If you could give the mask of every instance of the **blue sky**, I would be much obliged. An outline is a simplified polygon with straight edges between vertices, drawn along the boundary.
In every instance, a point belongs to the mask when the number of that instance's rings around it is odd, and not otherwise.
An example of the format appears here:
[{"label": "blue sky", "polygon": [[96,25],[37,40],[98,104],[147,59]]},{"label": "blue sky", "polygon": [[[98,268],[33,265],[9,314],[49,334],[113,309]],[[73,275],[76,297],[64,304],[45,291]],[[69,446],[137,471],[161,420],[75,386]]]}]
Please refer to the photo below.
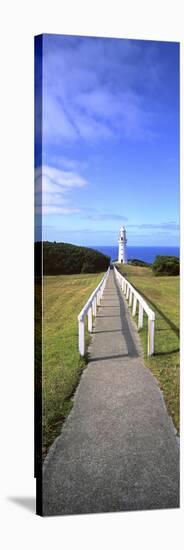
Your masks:
[{"label": "blue sky", "polygon": [[[178,43],[119,39],[79,37],[56,35],[43,35],[43,130],[42,169],[43,239],[61,241],[84,245],[116,245],[120,224],[126,225],[128,245],[173,245],[178,245],[179,239],[179,49]],[[41,206],[41,174],[40,157],[36,154],[36,214],[38,218]]]}]

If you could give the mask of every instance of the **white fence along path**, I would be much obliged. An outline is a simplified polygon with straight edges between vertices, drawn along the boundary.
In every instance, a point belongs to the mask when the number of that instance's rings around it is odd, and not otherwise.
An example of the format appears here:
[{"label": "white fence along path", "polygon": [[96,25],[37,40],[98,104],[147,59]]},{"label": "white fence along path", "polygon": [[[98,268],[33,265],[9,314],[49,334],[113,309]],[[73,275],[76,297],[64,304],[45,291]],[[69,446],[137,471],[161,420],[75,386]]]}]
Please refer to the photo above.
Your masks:
[{"label": "white fence along path", "polygon": [[85,318],[88,314],[88,331],[92,333],[92,324],[93,316],[97,316],[97,307],[100,303],[106,283],[109,275],[110,266],[99,284],[93,292],[78,316],[78,320],[79,350],[80,356],[84,356],[85,352]]},{"label": "white fence along path", "polygon": [[120,274],[118,270],[114,266],[114,272],[117,279],[121,287],[123,293],[128,301],[129,306],[132,307],[132,316],[136,316],[137,305],[138,303],[138,329],[141,329],[143,326],[143,312],[145,311],[148,317],[148,347],[147,349],[148,355],[152,355],[154,352],[154,334],[155,314],[142,297],[129,282],[125,277]]}]

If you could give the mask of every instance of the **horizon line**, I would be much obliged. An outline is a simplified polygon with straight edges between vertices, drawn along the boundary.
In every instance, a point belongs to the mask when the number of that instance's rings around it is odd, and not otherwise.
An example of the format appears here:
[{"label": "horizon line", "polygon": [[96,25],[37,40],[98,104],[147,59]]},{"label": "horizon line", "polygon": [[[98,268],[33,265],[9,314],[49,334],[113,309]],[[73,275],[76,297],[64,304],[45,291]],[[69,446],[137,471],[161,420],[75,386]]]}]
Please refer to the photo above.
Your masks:
[{"label": "horizon line", "polygon": [[[55,243],[60,244],[58,243],[68,244],[72,244],[76,246],[89,247],[89,248],[100,247],[109,248],[113,247],[117,247],[118,249],[118,244],[108,244],[110,245],[104,244],[78,244],[66,241],[60,241],[44,239],[35,239],[34,242],[46,242]],[[179,248],[180,250],[180,242],[179,244],[175,244],[167,245],[163,244],[151,245],[140,245],[135,244],[128,245],[127,243],[127,248],[159,248],[157,247],[164,248]]]}]

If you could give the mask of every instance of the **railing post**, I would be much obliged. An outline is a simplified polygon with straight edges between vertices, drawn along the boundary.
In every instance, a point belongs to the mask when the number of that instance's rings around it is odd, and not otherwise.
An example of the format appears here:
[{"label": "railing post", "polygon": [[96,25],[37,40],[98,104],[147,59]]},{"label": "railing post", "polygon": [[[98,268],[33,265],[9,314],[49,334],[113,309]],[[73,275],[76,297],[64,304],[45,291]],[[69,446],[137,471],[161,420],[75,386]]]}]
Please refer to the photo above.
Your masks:
[{"label": "railing post", "polygon": [[129,303],[130,308],[132,304],[132,298],[133,296],[132,291],[130,288],[130,292]]},{"label": "railing post", "polygon": [[135,317],[137,309],[137,301],[138,303],[138,329],[141,329],[143,327],[144,317],[144,310],[148,317],[148,335],[147,350],[149,356],[154,354],[154,342],[155,320],[155,315],[154,313],[140,296],[141,301],[139,301],[138,293],[134,294],[134,290],[131,289],[127,280],[119,275],[115,267],[115,273],[116,277],[119,282],[126,299],[129,300],[128,305],[131,306],[133,301],[132,316]]},{"label": "railing post", "polygon": [[153,354],[154,352],[154,320],[148,318],[148,354],[149,356]]},{"label": "railing post", "polygon": [[143,326],[143,308],[141,304],[140,303],[139,301],[139,306],[138,321],[138,329],[142,328]]},{"label": "railing post", "polygon": [[93,314],[95,317],[97,313],[96,308],[97,310],[96,305],[96,295],[93,300],[92,305]]},{"label": "railing post", "polygon": [[81,356],[84,356],[85,352],[85,339],[84,326],[84,322],[83,320],[79,320],[79,352]]},{"label": "railing post", "polygon": [[136,314],[137,300],[137,298],[134,294],[133,303],[132,316],[135,316]]},{"label": "railing post", "polygon": [[88,315],[88,331],[92,333],[92,329],[93,315],[96,316],[97,314],[97,305],[100,305],[100,301],[106,284],[107,278],[109,274],[109,268],[106,274],[106,275],[93,293],[84,307],[81,311],[78,317],[78,338],[79,352],[81,356],[85,356],[85,325],[84,320],[86,315]]},{"label": "railing post", "polygon": [[100,304],[100,291],[98,291],[97,294],[97,306],[101,305]]},{"label": "railing post", "polygon": [[92,307],[90,307],[88,311],[88,330],[91,334],[92,330]]}]

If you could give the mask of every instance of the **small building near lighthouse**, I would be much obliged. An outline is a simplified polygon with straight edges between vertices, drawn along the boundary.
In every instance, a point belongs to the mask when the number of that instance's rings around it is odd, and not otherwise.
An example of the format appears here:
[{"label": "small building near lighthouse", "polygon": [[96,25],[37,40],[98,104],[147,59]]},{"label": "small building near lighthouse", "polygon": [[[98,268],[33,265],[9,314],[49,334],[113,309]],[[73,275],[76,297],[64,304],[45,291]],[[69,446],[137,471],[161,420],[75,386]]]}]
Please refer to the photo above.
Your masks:
[{"label": "small building near lighthouse", "polygon": [[126,242],[127,244],[126,230],[124,226],[121,226],[120,228],[118,242],[119,247],[118,256],[118,263],[122,263],[126,264],[127,262],[127,249]]}]

